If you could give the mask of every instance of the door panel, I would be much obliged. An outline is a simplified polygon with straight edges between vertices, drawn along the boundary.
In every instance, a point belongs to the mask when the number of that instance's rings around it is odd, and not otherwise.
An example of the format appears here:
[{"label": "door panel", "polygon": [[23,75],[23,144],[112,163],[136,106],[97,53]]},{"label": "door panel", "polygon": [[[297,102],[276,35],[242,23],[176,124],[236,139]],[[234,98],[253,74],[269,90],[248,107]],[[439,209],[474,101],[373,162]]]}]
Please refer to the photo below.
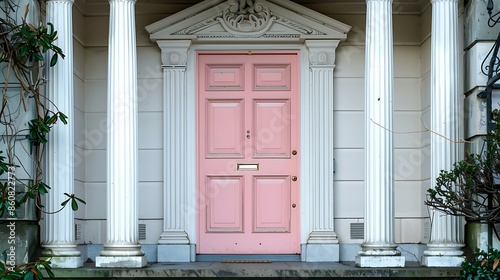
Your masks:
[{"label": "door panel", "polygon": [[207,223],[207,232],[243,232],[243,181],[241,176],[234,176],[232,177],[207,177],[206,187]]},{"label": "door panel", "polygon": [[290,232],[290,215],[291,209],[289,204],[291,200],[290,195],[290,181],[289,176],[254,176],[254,203],[253,207],[254,215],[254,223],[253,232]]},{"label": "door panel", "polygon": [[245,79],[244,66],[240,64],[227,65],[213,64],[207,64],[206,79],[206,90],[218,90],[233,91],[244,90],[244,83]]},{"label": "door panel", "polygon": [[254,66],[254,75],[255,79],[254,84],[254,90],[290,90],[290,78],[291,72],[290,64],[282,64],[284,65],[276,64],[259,64]]},{"label": "door panel", "polygon": [[255,158],[290,157],[290,143],[291,139],[290,130],[290,122],[289,118],[290,114],[290,100],[288,99],[281,100],[265,99],[254,100],[253,119],[255,136],[254,140],[255,144]]},{"label": "door panel", "polygon": [[206,100],[206,114],[205,118],[206,122],[206,131],[207,157],[213,158],[216,157],[244,157],[243,152],[243,147],[241,144],[244,140],[244,136],[242,133],[244,125],[244,105],[243,100],[220,99],[222,100]]},{"label": "door panel", "polygon": [[199,203],[197,253],[204,254],[293,254],[300,253],[299,200],[300,189],[299,180],[291,180],[299,175],[299,155],[290,151],[299,149],[299,101],[298,52],[276,53],[253,53],[251,55],[210,53],[198,54],[198,118],[197,125],[198,157],[197,194]]}]

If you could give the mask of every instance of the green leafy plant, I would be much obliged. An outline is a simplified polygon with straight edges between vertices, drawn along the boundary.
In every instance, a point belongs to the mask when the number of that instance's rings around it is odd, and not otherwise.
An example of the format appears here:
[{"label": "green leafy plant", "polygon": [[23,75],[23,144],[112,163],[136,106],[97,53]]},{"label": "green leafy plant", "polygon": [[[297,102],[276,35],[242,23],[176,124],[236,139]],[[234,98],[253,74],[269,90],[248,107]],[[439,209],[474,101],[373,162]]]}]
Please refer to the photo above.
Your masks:
[{"label": "green leafy plant", "polygon": [[[2,15],[0,19],[0,73],[3,75],[0,80],[3,87],[1,90],[0,115],[0,143],[5,154],[0,150],[0,175],[9,172],[9,180],[14,180],[16,184],[23,186],[13,191],[12,182],[0,182],[0,218],[6,214],[10,217],[15,217],[14,207],[19,207],[26,203],[32,203],[37,207],[39,217],[40,213],[54,214],[62,210],[69,204],[72,210],[77,211],[80,204],[86,202],[72,194],[64,193],[66,197],[61,203],[61,208],[53,212],[45,212],[40,197],[54,190],[44,182],[44,175],[42,165],[45,145],[49,140],[48,136],[53,126],[59,123],[67,124],[68,118],[64,113],[60,112],[56,105],[44,95],[42,86],[48,82],[44,77],[45,66],[54,67],[59,59],[64,57],[63,51],[54,44],[57,39],[57,32],[51,23],[33,23],[28,21],[29,6],[19,7],[19,0],[0,0],[0,11]],[[46,272],[49,277],[54,277],[50,265],[50,261],[42,260],[12,266],[8,266],[6,251],[0,257],[0,279],[40,279],[44,277],[42,271]],[[32,169],[26,166],[16,155],[16,145],[20,151],[24,150],[30,155],[29,166],[34,165]],[[17,179],[12,171],[20,167],[30,178],[23,181]],[[23,123],[23,115],[27,112],[34,112],[30,121]],[[29,144],[29,150],[19,143],[26,140]],[[24,15],[18,19],[18,12],[24,8]],[[41,2],[34,1],[35,6]]]},{"label": "green leafy plant", "polygon": [[[6,156],[0,156],[0,175],[8,170],[8,166],[22,165],[16,167],[24,169],[25,173],[30,173],[29,169],[24,167],[22,162],[16,160],[15,147],[23,137],[29,141],[30,145],[29,152],[34,163],[34,171],[30,174],[32,178],[29,183],[19,181],[15,182],[24,186],[24,191],[15,194],[21,195],[21,199],[16,200],[16,208],[29,201],[34,201],[38,210],[44,212],[40,197],[48,192],[52,188],[44,182],[42,163],[44,152],[44,146],[48,140],[47,136],[56,123],[67,124],[68,118],[64,113],[60,112],[55,104],[44,96],[41,86],[47,82],[43,76],[46,55],[50,55],[49,67],[55,66],[59,58],[64,58],[63,51],[53,43],[57,38],[57,32],[51,23],[35,25],[27,21],[29,6],[25,7],[24,16],[19,19],[15,17],[20,8],[15,0],[0,0],[0,8],[5,16],[0,18],[0,63],[4,80],[2,94],[2,101],[0,109],[0,123],[4,128],[4,132],[0,137],[6,149]],[[0,218],[6,212],[12,214],[12,211],[7,211],[9,204],[7,192],[8,188],[7,182],[0,185]],[[28,129],[20,126],[17,119],[22,111],[26,112],[30,111],[35,112],[36,117],[27,122]],[[72,194],[66,194],[69,198],[61,203],[61,209],[51,213],[60,212],[70,200],[72,209],[78,209],[78,203],[86,203]],[[17,95],[19,102],[13,102],[11,97],[12,88],[21,88]]]},{"label": "green leafy plant", "polygon": [[462,263],[463,270],[461,272],[461,278],[468,280],[474,279],[475,280],[481,280],[485,279],[492,280],[500,278],[500,251],[490,246],[487,252],[477,250],[474,254],[473,260]]},{"label": "green leafy plant", "polygon": [[[425,204],[448,214],[456,216],[462,216],[472,220],[482,221],[494,223],[500,221],[500,188],[498,184],[500,181],[500,128],[487,133],[484,139],[484,143],[482,151],[477,154],[467,154],[463,160],[456,162],[451,170],[442,170],[436,180],[436,184],[433,188],[427,189],[428,197]],[[493,113],[498,128],[500,119],[499,111],[495,110]]]},{"label": "green leafy plant", "polygon": [[50,131],[54,124],[60,119],[63,124],[67,124],[67,116],[60,112],[54,113],[56,114],[49,115],[49,111],[46,111],[44,117],[40,117],[33,119],[29,122],[29,133],[26,137],[29,139],[32,146],[39,146],[48,142],[46,136]]},{"label": "green leafy plant", "polygon": [[44,275],[43,271],[45,271],[48,277],[53,278],[55,276],[50,265],[50,260],[40,260],[32,262],[22,264],[15,266],[9,266],[7,260],[8,256],[6,251],[2,252],[0,259],[0,279],[5,280],[20,280],[43,279]]}]

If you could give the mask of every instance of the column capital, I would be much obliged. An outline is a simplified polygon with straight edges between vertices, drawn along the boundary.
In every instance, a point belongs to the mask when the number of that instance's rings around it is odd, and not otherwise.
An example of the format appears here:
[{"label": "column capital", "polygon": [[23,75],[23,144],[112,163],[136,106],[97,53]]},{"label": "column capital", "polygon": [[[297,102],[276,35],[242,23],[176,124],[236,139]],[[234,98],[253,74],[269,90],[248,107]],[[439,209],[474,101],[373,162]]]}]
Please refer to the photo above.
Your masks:
[{"label": "column capital", "polygon": [[335,52],[340,40],[306,40],[305,44],[309,51],[309,62],[311,66],[328,66],[335,67]]},{"label": "column capital", "polygon": [[161,50],[161,58],[163,67],[179,67],[186,66],[188,57],[187,52],[191,45],[191,40],[158,40],[157,43]]}]

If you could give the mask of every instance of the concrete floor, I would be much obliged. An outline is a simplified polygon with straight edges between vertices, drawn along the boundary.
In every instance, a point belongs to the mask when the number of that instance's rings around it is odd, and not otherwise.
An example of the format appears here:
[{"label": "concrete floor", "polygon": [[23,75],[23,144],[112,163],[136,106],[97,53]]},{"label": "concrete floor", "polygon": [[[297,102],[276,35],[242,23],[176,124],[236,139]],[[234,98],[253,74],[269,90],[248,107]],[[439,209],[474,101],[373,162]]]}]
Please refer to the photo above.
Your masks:
[{"label": "concrete floor", "polygon": [[343,278],[377,278],[381,279],[388,278],[423,279],[459,279],[461,267],[453,268],[435,268],[419,267],[417,263],[406,263],[406,268],[356,268],[353,263],[317,263],[295,262],[249,263],[198,262],[190,263],[154,263],[140,269],[120,268],[96,268],[93,263],[86,263],[83,268],[73,269],[53,269],[57,279],[120,279],[124,278],[129,279],[163,278],[180,277],[221,277],[225,278],[244,277],[302,278],[319,277],[326,277],[330,279]]}]

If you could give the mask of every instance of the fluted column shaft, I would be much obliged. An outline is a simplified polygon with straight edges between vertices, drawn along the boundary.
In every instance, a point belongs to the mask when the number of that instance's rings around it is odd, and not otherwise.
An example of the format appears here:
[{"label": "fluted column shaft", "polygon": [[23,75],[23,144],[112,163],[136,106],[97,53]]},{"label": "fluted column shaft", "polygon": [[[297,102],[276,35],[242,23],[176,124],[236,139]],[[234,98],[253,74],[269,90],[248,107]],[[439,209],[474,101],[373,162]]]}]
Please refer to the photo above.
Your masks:
[{"label": "fluted column shaft", "polygon": [[164,158],[164,172],[165,176],[164,197],[164,227],[163,232],[160,237],[159,244],[189,244],[190,241],[186,232],[186,192],[188,179],[187,166],[188,151],[187,142],[187,130],[188,106],[186,90],[186,85],[187,51],[191,44],[190,41],[183,40],[179,41],[157,42],[162,50],[162,60],[164,75],[164,90],[165,94],[164,99],[165,104],[164,121],[165,125],[164,136],[165,145]]},{"label": "fluted column shaft", "polygon": [[163,231],[158,242],[160,245],[158,249],[158,261],[174,261],[179,262],[194,261],[194,246],[188,236],[186,227],[187,223],[187,200],[186,191],[191,181],[188,165],[188,160],[191,155],[188,143],[189,139],[188,122],[190,117],[188,103],[186,72],[187,68],[187,52],[191,44],[191,40],[175,40],[171,41],[161,41],[157,42],[162,51],[162,58],[164,97],[164,211],[164,224]]},{"label": "fluted column shaft", "polygon": [[165,179],[164,208],[165,206],[164,230],[159,241],[160,244],[189,244],[189,239],[185,230],[185,216],[186,212],[184,208],[186,205],[186,168],[185,164],[186,154],[186,119],[178,116],[186,116],[186,109],[187,104],[185,90],[185,67],[176,68],[172,67],[164,68],[166,100],[168,111],[164,112],[165,115],[166,127],[164,134],[166,140],[169,144],[165,146]]},{"label": "fluted column shaft", "polygon": [[[63,193],[74,194],[74,134],[73,73],[73,46],[72,13],[73,0],[48,0],[46,8],[46,20],[54,25],[54,29],[58,31],[58,37],[54,44],[61,48],[65,55],[65,59],[59,59],[56,65],[52,67],[47,67],[47,96],[53,103],[46,105],[55,112],[59,110],[69,117],[66,125],[60,122],[55,125],[49,135],[46,154],[46,182],[52,189],[46,196],[44,212],[57,212],[61,207],[61,202],[68,198]],[[68,207],[57,213],[44,215],[44,231],[42,246],[45,250],[43,255],[53,257],[52,262],[53,267],[63,267],[72,268],[82,266],[82,261],[80,257],[80,253],[76,248],[74,236],[74,214],[68,203]],[[49,56],[46,61],[51,61]]]},{"label": "fluted column shaft", "polygon": [[306,136],[309,144],[303,154],[311,159],[308,171],[303,174],[310,178],[303,178],[305,182],[311,182],[310,188],[312,209],[311,213],[312,229],[308,239],[308,244],[334,244],[338,243],[338,239],[334,229],[334,190],[333,186],[334,178],[334,170],[333,111],[333,73],[335,66],[335,51],[340,41],[317,41],[307,40],[306,45],[309,50],[310,78],[311,89],[310,93],[308,106],[312,113],[308,123],[304,125],[304,129],[307,130]]},{"label": "fluted column shaft", "polygon": [[393,152],[394,146],[393,142],[394,96],[393,51],[392,16],[392,0],[367,0],[366,41],[365,76],[365,125],[366,129],[365,144],[365,239],[356,261],[357,266],[375,267],[404,266],[404,259],[396,249],[395,239],[394,212],[394,186],[393,167],[394,157]]},{"label": "fluted column shaft", "polygon": [[[107,241],[104,245],[104,249],[101,253],[101,257],[96,260],[96,266],[128,266],[125,262],[121,264],[119,258],[114,263],[113,258],[106,259],[102,257],[118,257],[140,256],[144,255],[138,242],[138,224],[137,189],[138,185],[137,170],[137,74],[135,26],[135,0],[110,0],[110,20],[108,62],[108,84],[107,115],[108,127],[107,150]],[[130,266],[141,266],[141,262]]]},{"label": "fluted column shaft", "polygon": [[[431,133],[431,182],[433,186],[441,170],[451,170],[454,164],[459,158],[459,145],[449,140],[459,139],[459,117],[458,86],[460,82],[458,78],[459,67],[457,30],[458,26],[458,0],[431,0],[432,6],[431,68],[431,130],[435,133]],[[446,258],[450,256],[460,256],[463,252],[459,249],[463,246],[462,227],[460,218],[447,215],[433,210],[433,214],[430,241],[428,248],[424,253],[425,256],[442,256]],[[424,257],[424,265],[433,266],[460,266],[462,258],[456,258],[453,262],[430,261]]]}]

